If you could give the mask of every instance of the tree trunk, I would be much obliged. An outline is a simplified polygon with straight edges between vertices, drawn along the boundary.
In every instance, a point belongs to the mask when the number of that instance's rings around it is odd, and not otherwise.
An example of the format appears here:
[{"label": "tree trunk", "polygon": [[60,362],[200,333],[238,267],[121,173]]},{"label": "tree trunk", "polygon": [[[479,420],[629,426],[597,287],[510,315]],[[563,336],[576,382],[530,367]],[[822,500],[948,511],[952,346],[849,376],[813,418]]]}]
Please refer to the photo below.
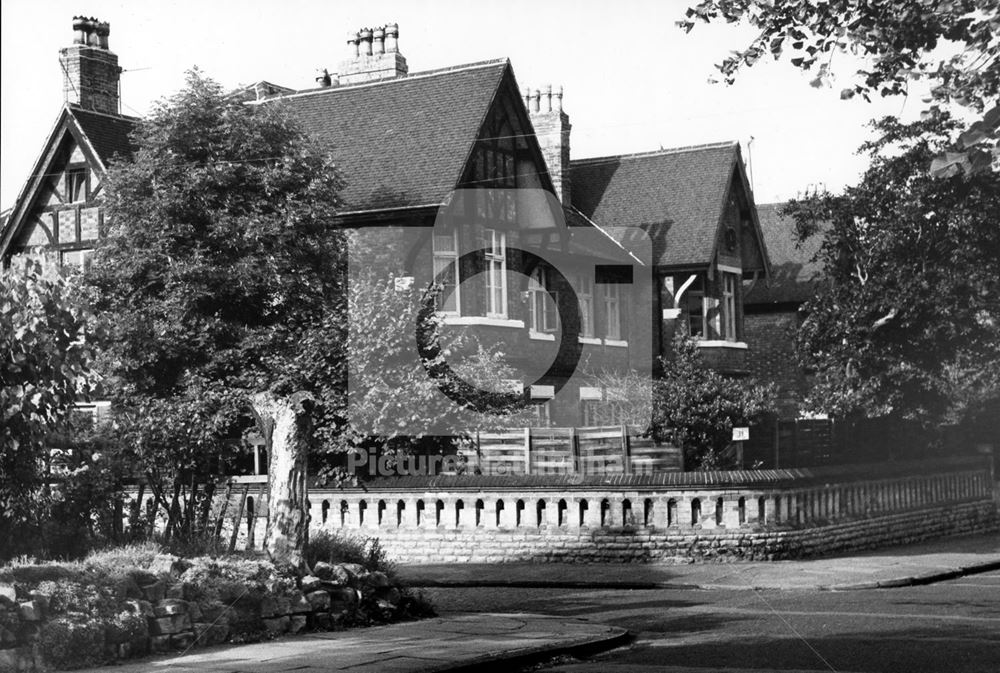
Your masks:
[{"label": "tree trunk", "polygon": [[307,487],[307,453],[309,437],[309,408],[312,397],[306,393],[298,393],[286,398],[279,398],[270,393],[261,393],[254,396],[252,404],[268,448],[268,472],[269,494],[267,506],[267,523],[263,547],[275,563],[290,565],[300,570],[304,565],[303,551],[308,535]]}]

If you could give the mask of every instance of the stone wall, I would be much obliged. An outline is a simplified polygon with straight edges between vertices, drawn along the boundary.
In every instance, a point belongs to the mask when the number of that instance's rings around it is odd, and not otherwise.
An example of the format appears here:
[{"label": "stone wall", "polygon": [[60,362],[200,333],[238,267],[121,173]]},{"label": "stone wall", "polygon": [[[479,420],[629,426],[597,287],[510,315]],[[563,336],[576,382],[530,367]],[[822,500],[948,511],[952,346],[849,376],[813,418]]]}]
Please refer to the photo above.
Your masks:
[{"label": "stone wall", "polygon": [[942,535],[996,530],[999,524],[990,468],[982,458],[831,467],[814,469],[671,474],[588,479],[468,477],[404,478],[366,484],[365,489],[311,490],[311,530],[345,530],[379,538],[391,557],[404,562],[505,562],[509,561],[636,562],[673,560],[784,559],[903,543]]},{"label": "stone wall", "polygon": [[180,651],[227,642],[252,642],[307,630],[320,631],[409,617],[408,597],[382,572],[370,572],[358,564],[316,563],[311,574],[300,578],[276,575],[266,561],[216,562],[204,559],[185,560],[165,555],[156,558],[152,567],[87,572],[56,564],[5,568],[0,583],[0,672],[46,670],[94,666],[153,653]]}]

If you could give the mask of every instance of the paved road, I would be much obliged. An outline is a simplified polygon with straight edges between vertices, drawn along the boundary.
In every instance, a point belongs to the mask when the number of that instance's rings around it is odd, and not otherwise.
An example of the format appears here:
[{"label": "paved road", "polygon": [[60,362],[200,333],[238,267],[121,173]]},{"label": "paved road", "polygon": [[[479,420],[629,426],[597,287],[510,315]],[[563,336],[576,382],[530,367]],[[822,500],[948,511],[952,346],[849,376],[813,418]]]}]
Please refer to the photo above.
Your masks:
[{"label": "paved road", "polygon": [[606,653],[580,665],[565,661],[552,670],[576,673],[662,671],[770,670],[895,672],[920,673],[1000,672],[1000,571],[924,586],[863,591],[605,590],[584,589],[440,588],[425,590],[441,611],[528,612],[579,617],[627,628],[638,637],[633,645]]}]

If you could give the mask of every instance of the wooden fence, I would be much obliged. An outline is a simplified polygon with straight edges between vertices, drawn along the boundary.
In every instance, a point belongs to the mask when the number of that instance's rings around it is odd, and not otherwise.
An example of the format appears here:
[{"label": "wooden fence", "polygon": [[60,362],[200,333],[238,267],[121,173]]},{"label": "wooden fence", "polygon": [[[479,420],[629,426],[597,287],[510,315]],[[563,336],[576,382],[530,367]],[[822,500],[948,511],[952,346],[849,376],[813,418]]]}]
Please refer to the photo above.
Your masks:
[{"label": "wooden fence", "polygon": [[478,473],[490,475],[513,474],[583,474],[600,475],[623,474],[646,474],[665,471],[683,471],[683,453],[677,446],[656,443],[650,438],[640,436],[638,427],[618,426],[567,428],[524,428],[488,433],[476,433],[476,455],[470,457],[470,463]]}]

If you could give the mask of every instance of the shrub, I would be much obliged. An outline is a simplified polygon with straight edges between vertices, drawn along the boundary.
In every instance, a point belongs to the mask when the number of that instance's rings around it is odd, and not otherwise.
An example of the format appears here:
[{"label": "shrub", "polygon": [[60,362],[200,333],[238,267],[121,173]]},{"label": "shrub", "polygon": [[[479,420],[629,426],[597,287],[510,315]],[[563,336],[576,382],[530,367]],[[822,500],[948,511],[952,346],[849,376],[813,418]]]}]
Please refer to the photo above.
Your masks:
[{"label": "shrub", "polygon": [[92,621],[81,615],[68,615],[52,619],[41,626],[39,633],[39,649],[43,654],[48,665],[58,669],[69,669],[102,664],[105,660],[104,643],[104,628],[102,624]]},{"label": "shrub", "polygon": [[321,531],[311,537],[305,548],[304,557],[309,567],[320,561],[331,563],[355,563],[363,566],[370,571],[380,571],[391,577],[394,576],[395,566],[389,559],[378,538],[374,538],[349,534],[343,534]]}]

